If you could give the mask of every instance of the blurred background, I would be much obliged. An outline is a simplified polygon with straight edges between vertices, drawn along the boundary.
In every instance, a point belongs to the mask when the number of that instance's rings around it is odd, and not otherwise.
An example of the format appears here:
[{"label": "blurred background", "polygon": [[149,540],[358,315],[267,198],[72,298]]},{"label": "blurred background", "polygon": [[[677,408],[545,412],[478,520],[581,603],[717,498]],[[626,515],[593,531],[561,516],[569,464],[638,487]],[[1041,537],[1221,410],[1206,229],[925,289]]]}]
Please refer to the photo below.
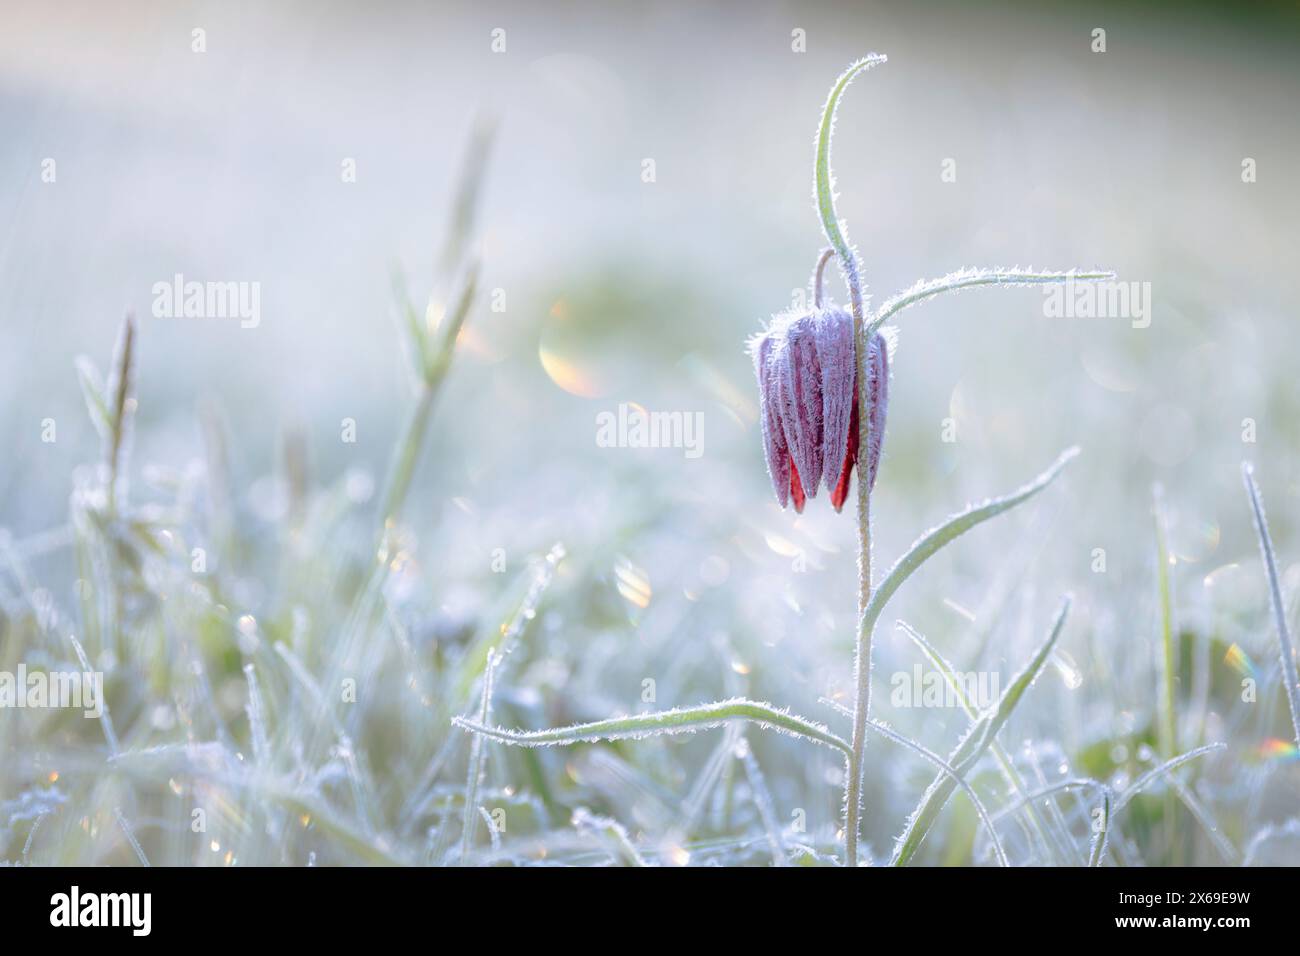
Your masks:
[{"label": "blurred background", "polygon": [[[1047,494],[941,553],[899,594],[877,636],[877,715],[946,754],[964,725],[951,711],[890,711],[886,680],[917,662],[892,620],[906,618],[962,666],[1013,673],[1044,633],[1063,591],[1076,599],[1060,652],[1007,733],[1008,750],[1030,743],[1025,773],[1140,774],[1150,734],[1159,654],[1152,487],[1162,485],[1169,527],[1187,742],[1231,741],[1205,768],[1207,794],[1238,854],[1261,828],[1294,813],[1296,754],[1259,749],[1289,737],[1266,590],[1238,465],[1255,462],[1291,595],[1300,581],[1300,403],[1295,326],[1300,13],[1292,3],[1219,10],[1212,4],[701,4],[0,2],[0,537],[25,574],[71,608],[77,570],[68,554],[68,505],[79,469],[100,456],[73,366],[82,353],[106,370],[123,313],[137,313],[138,405],[130,481],[136,501],[162,500],[160,472],[202,473],[204,408],[224,422],[244,532],[273,539],[286,520],[286,482],[345,489],[349,510],[370,510],[413,398],[393,274],[435,315],[452,291],[436,268],[475,124],[494,123],[476,223],[481,287],[435,410],[405,517],[411,559],[393,603],[433,645],[481,624],[506,587],[493,555],[513,574],[560,541],[569,556],[501,685],[530,726],[644,710],[643,681],[655,681],[657,708],[743,693],[837,724],[818,697],[845,700],[851,684],[856,528],[820,495],[801,517],[778,509],[764,472],[747,338],[803,288],[823,242],[811,201],[813,135],[829,84],[852,59],[877,50],[890,62],[856,81],[842,104],[833,153],[840,205],[875,299],[963,266],[1102,267],[1151,287],[1150,327],[1121,318],[1046,318],[1039,289],[975,290],[914,307],[899,318],[884,457],[874,501],[877,576],[924,530],[972,500],[1014,489],[1075,443],[1083,455]],[[837,759],[750,734],[782,821],[799,807],[831,846],[840,804]],[[874,739],[864,829],[875,854],[885,853],[933,768]],[[598,447],[596,417],[623,404],[703,414],[703,452]],[[179,273],[192,280],[259,282],[261,321],[154,318],[152,286]],[[711,747],[704,739],[618,748],[647,791],[685,789]],[[643,802],[558,751],[546,767],[648,840],[657,829]],[[289,614],[281,571],[253,559],[232,568],[231,619]],[[1222,845],[1188,833],[1136,841],[1147,862],[1222,862]],[[1225,653],[1235,643],[1259,669],[1261,703],[1242,704]],[[966,862],[966,841],[931,841],[926,862]],[[373,764],[400,765],[400,737],[374,741]],[[285,444],[298,448],[306,475],[286,475]],[[36,742],[12,757],[34,776]],[[343,544],[364,562],[363,532]],[[144,720],[141,743],[167,733]],[[489,771],[509,788],[510,764]]]}]

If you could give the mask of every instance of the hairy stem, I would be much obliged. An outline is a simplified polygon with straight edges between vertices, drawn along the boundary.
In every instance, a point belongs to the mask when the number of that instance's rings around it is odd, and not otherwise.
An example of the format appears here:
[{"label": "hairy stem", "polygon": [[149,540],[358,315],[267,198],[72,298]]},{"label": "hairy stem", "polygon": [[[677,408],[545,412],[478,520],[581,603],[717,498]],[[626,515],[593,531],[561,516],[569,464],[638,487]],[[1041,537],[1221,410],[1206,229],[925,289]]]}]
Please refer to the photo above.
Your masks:
[{"label": "hairy stem", "polygon": [[[871,54],[851,65],[837,80],[828,96],[818,130],[815,164],[815,197],[824,233],[838,259],[845,282],[849,290],[854,329],[856,377],[859,407],[858,462],[859,591],[858,610],[859,621],[864,623],[871,595],[870,515],[870,484],[863,471],[869,459],[870,417],[870,397],[867,373],[868,349],[860,267],[855,253],[849,244],[834,209],[834,191],[830,160],[831,140],[839,98],[857,73],[887,61],[883,55]],[[851,751],[846,762],[845,821],[846,865],[856,867],[862,781],[862,768],[870,700],[871,628],[860,624],[855,656],[855,689]]]},{"label": "hairy stem", "polygon": [[812,282],[812,298],[814,308],[821,309],[823,302],[823,283],[825,267],[830,259],[835,255],[834,249],[828,247],[822,251],[815,267]]}]

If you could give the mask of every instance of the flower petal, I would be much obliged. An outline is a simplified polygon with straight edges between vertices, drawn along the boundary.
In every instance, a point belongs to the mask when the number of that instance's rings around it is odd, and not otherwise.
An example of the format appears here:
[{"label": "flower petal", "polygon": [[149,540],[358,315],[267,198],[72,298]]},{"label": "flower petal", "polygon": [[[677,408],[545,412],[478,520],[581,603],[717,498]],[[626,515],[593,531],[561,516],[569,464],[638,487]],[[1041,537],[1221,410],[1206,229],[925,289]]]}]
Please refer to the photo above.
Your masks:
[{"label": "flower petal", "polygon": [[815,323],[812,314],[790,316],[782,325],[784,337],[773,357],[778,372],[777,381],[781,405],[780,415],[787,445],[800,476],[800,482],[807,498],[815,497],[823,469],[821,375],[816,346]]},{"label": "flower petal", "polygon": [[824,477],[827,489],[834,491],[842,481],[845,448],[851,439],[851,419],[856,406],[855,383],[856,376],[853,323],[851,314],[844,309],[830,308],[821,311],[815,316],[816,343],[821,375]]},{"label": "flower petal", "polygon": [[885,339],[877,332],[869,343],[867,367],[869,397],[870,395],[868,450],[868,489],[874,488],[885,431],[888,396],[888,348]]},{"label": "flower petal", "polygon": [[787,506],[791,484],[789,468],[790,458],[779,416],[780,403],[776,382],[776,371],[771,359],[776,343],[770,333],[765,333],[751,341],[751,348],[759,390],[760,402],[759,419],[766,465],[778,501],[783,509]]},{"label": "flower petal", "polygon": [[791,479],[790,490],[790,496],[793,502],[794,507],[797,513],[802,513],[804,509],[806,499],[798,471],[792,458],[789,463],[789,467]]},{"label": "flower petal", "polygon": [[846,435],[843,461],[837,482],[831,493],[831,504],[838,513],[847,498],[850,476],[857,459],[857,452],[859,421],[859,406],[856,393],[853,397],[849,428]]}]

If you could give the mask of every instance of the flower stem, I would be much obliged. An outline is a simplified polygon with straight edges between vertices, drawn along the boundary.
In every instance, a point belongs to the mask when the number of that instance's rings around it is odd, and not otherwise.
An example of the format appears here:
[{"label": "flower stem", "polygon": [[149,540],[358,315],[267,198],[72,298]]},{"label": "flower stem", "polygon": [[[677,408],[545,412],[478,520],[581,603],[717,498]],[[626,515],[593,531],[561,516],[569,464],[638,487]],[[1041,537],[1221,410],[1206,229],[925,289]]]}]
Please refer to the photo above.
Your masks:
[{"label": "flower stem", "polygon": [[817,137],[814,192],[825,236],[837,255],[850,296],[855,338],[855,357],[859,415],[857,492],[858,497],[859,553],[858,633],[854,668],[855,692],[850,753],[846,759],[845,810],[846,865],[856,868],[861,804],[863,754],[865,747],[870,700],[871,640],[873,627],[866,615],[871,595],[870,504],[871,485],[863,471],[869,459],[870,415],[870,392],[867,371],[868,345],[860,269],[855,252],[849,244],[835,213],[833,183],[830,165],[830,148],[836,110],[842,93],[857,74],[887,60],[883,55],[872,54],[852,64],[835,82],[824,107]]},{"label": "flower stem", "polygon": [[813,305],[814,309],[821,309],[823,302],[823,280],[826,263],[835,255],[835,249],[828,247],[822,251],[814,270],[812,283]]},{"label": "flower stem", "polygon": [[429,420],[440,380],[421,384],[416,402],[408,418],[402,438],[395,450],[380,510],[381,529],[398,519],[406,498],[424,444]]}]

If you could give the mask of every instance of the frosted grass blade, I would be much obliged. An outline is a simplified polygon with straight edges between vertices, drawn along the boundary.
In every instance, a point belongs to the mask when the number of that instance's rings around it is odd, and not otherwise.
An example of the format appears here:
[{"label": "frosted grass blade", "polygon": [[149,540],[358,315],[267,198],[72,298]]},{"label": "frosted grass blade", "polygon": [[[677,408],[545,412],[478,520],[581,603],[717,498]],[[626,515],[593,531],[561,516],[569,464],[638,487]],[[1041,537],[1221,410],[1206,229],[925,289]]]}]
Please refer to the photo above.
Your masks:
[{"label": "frosted grass blade", "polygon": [[[997,705],[972,726],[947,761],[961,774],[968,774],[1006,723],[1025,692],[1040,672],[1061,633],[1071,605],[1068,595],[1062,602],[1047,637],[1027,664],[1004,691]],[[904,833],[899,837],[891,864],[897,866],[906,865],[913,857],[956,785],[947,774],[940,774],[932,783],[911,815]]]},{"label": "frosted grass blade", "polygon": [[539,731],[521,731],[489,726],[459,717],[453,718],[453,724],[471,733],[480,734],[515,746],[536,747],[622,739],[636,739],[665,734],[692,733],[721,726],[731,720],[750,721],[760,726],[811,740],[847,753],[850,749],[848,743],[821,725],[776,708],[769,704],[737,698],[690,707],[604,720]]},{"label": "frosted grass blade", "polygon": [[1296,744],[1300,748],[1300,682],[1298,678],[1294,651],[1286,619],[1286,607],[1282,593],[1275,555],[1259,491],[1254,478],[1253,468],[1249,463],[1243,463],[1242,468],[1243,479],[1251,504],[1254,522],[1266,571],[1275,624],[1278,634],[1280,658]]}]

